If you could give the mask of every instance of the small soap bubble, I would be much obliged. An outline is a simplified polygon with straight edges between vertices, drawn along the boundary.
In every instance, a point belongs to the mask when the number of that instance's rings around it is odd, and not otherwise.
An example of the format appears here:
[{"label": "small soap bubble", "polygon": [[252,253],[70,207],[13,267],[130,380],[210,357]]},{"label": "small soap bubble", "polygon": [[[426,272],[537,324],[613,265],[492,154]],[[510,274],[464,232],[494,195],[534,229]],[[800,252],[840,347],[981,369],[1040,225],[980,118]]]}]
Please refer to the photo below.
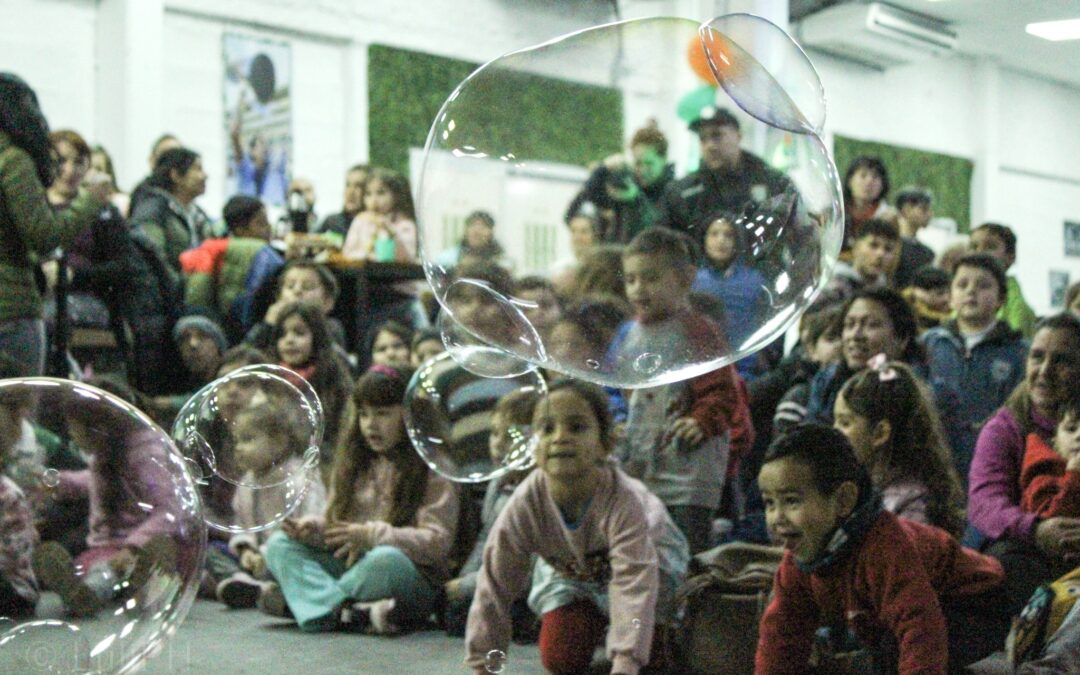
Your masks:
[{"label": "small soap bubble", "polygon": [[660,368],[663,358],[658,354],[647,352],[636,357],[634,361],[634,369],[640,373],[648,375],[653,373]]},{"label": "small soap bubble", "polygon": [[633,628],[638,629],[640,629],[642,624],[641,620],[637,618],[636,618],[631,621]]},{"label": "small soap bubble", "polygon": [[[521,396],[539,402],[546,395],[547,389],[543,378],[534,368],[516,377],[484,378],[466,369],[445,352],[428,360],[413,375],[405,393],[405,420],[408,436],[417,452],[430,468],[450,480],[473,483],[490,480],[511,471],[529,468],[533,462],[533,436],[527,427],[507,425],[500,435],[493,420],[493,411],[500,400],[509,395]],[[476,347],[481,350],[499,351],[489,347]]]},{"label": "small soap bubble", "polygon": [[507,660],[507,656],[502,650],[491,650],[486,654],[485,661],[485,668],[488,673],[503,673]]},{"label": "small soap bubble", "polygon": [[60,475],[58,470],[54,468],[48,468],[43,471],[40,478],[42,485],[50,489],[55,488],[60,484]]},{"label": "small soap bubble", "polygon": [[590,369],[597,370],[600,368],[600,364],[597,360],[593,359],[586,359],[586,364]]},{"label": "small soap bubble", "polygon": [[[237,368],[200,389],[182,408],[172,429],[173,438],[183,454],[206,507],[204,514],[207,524],[216,529],[233,533],[261,531],[275,526],[291,514],[302,501],[309,481],[318,480],[319,448],[323,432],[323,413],[320,401],[309,383],[295,372],[279,366],[263,364]],[[241,522],[231,504],[236,498],[256,500],[260,516],[256,522]]]}]

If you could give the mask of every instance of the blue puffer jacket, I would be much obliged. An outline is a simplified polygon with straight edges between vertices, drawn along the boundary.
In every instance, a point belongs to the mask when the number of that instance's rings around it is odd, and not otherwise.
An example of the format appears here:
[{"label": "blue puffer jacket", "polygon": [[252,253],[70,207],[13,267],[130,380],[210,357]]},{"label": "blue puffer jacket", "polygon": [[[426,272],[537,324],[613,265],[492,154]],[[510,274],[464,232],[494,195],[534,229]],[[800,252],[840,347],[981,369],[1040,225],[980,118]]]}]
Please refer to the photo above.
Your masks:
[{"label": "blue puffer jacket", "polygon": [[989,335],[969,352],[954,320],[925,332],[921,340],[927,356],[928,376],[953,454],[955,465],[961,477],[967,477],[977,438],[983,424],[1001,405],[1023,379],[1025,358],[1029,346],[1020,333],[1011,329],[1007,323],[999,320]]}]

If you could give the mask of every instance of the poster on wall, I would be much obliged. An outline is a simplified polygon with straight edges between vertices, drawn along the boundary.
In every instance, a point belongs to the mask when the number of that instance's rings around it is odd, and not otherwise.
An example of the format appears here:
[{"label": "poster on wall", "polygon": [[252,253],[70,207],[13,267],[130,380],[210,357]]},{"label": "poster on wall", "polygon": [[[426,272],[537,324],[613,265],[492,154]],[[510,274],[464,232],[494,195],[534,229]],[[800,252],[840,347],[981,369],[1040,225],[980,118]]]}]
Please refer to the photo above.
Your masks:
[{"label": "poster on wall", "polygon": [[1064,307],[1065,297],[1070,281],[1070,275],[1068,272],[1059,270],[1049,270],[1050,303],[1052,308],[1060,308]]},{"label": "poster on wall", "polygon": [[1080,257],[1080,222],[1064,221],[1064,243],[1065,255],[1076,257]]},{"label": "poster on wall", "polygon": [[292,158],[291,49],[288,43],[227,32],[223,37],[225,127],[229,142],[227,195],[239,194],[258,197],[270,206],[283,207],[286,201]]}]

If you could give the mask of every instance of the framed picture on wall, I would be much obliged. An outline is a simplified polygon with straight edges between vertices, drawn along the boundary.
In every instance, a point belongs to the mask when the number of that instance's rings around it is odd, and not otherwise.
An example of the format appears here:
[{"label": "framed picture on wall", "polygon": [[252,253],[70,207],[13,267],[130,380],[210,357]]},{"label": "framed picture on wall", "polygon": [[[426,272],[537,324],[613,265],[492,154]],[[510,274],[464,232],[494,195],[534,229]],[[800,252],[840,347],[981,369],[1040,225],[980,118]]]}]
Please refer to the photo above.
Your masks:
[{"label": "framed picture on wall", "polygon": [[1057,270],[1049,270],[1050,303],[1052,308],[1062,308],[1064,305],[1065,295],[1070,283],[1070,275],[1067,271]]},{"label": "framed picture on wall", "polygon": [[1080,257],[1080,222],[1068,221],[1064,221],[1064,248],[1066,256]]}]

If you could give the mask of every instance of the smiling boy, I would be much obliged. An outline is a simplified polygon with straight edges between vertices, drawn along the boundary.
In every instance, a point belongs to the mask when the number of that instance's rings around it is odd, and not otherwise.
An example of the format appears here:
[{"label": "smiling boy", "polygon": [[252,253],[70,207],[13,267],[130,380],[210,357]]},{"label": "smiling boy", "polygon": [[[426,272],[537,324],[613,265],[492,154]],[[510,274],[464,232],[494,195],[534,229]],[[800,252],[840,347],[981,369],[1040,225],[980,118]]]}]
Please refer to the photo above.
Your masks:
[{"label": "smiling boy", "polygon": [[820,424],[801,424],[772,443],[759,475],[769,533],[787,549],[775,578],[773,598],[761,620],[755,673],[806,673],[816,630],[820,627],[852,632],[860,645],[869,648],[886,669],[907,673],[943,673],[969,664],[1000,647],[1008,629],[1008,616],[1000,613],[998,596],[1004,573],[998,561],[964,548],[944,530],[904,520],[883,510],[880,499],[844,434]]}]

